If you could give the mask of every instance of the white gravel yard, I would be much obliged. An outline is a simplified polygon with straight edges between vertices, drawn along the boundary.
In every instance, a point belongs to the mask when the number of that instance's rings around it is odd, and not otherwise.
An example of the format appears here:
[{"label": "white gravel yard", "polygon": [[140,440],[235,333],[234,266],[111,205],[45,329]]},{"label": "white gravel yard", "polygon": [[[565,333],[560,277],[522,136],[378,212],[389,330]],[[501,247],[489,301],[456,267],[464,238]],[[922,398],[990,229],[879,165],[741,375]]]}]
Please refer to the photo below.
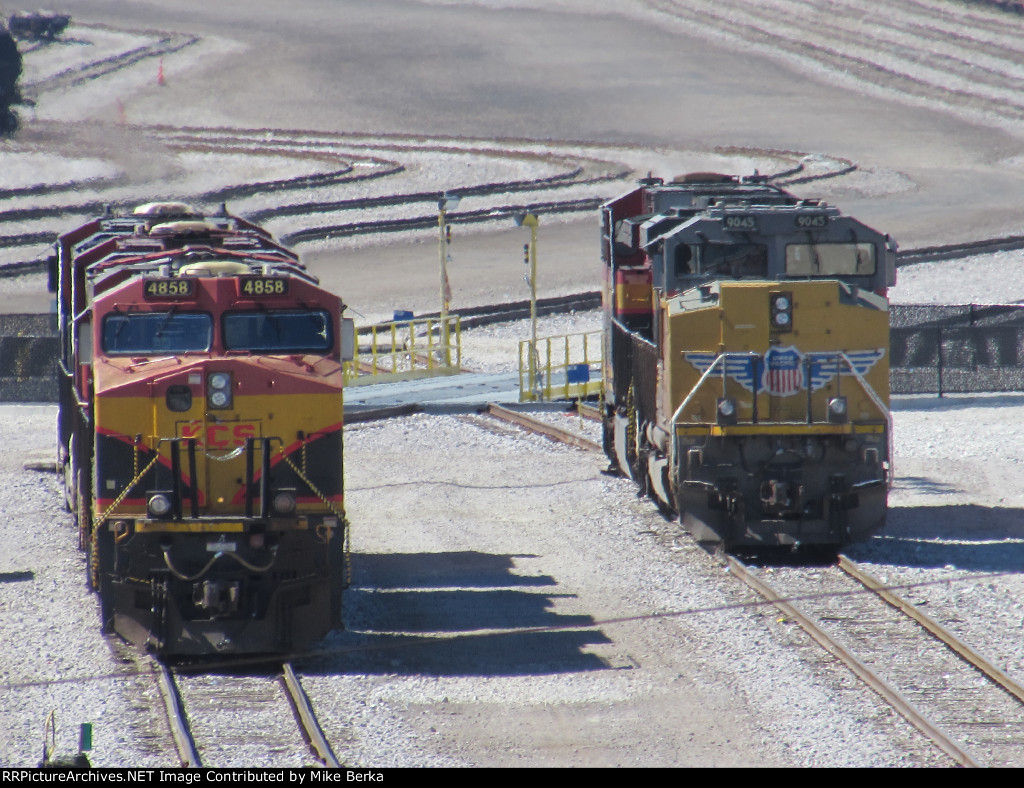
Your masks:
[{"label": "white gravel yard", "polygon": [[898,269],[897,285],[889,292],[892,303],[915,304],[1010,304],[1024,302],[1024,250],[1015,250],[953,260],[917,264]]},{"label": "white gravel yard", "polygon": [[[772,635],[769,614],[737,604],[752,599],[714,562],[634,494],[631,483],[599,475],[604,459],[484,421],[483,431],[458,418],[417,416],[350,428],[347,440],[348,509],[354,524],[354,587],[349,596],[348,632],[331,637],[325,645],[337,654],[306,665],[304,679],[313,698],[338,697],[331,689],[341,672],[352,698],[332,703],[328,726],[349,764],[402,766],[447,764],[592,766],[725,765],[741,764],[839,766],[943,763],[906,726],[840,670],[825,663],[792,632]],[[738,758],[736,736],[758,751]],[[737,719],[737,711],[760,721],[753,728]],[[364,736],[351,727],[353,717],[369,726]]]},{"label": "white gravel yard", "polygon": [[65,755],[76,752],[80,723],[93,723],[94,735],[90,761],[97,766],[150,766],[174,764],[167,754],[167,725],[157,688],[151,676],[134,674],[119,645],[112,647],[99,633],[97,599],[86,589],[84,554],[77,552],[77,535],[62,504],[58,481],[53,473],[23,469],[23,462],[52,461],[56,410],[53,406],[0,405],[0,434],[8,450],[0,454],[0,643],[4,643],[0,678],[0,766],[34,766],[42,759],[45,721],[52,710],[56,715],[58,752]]}]

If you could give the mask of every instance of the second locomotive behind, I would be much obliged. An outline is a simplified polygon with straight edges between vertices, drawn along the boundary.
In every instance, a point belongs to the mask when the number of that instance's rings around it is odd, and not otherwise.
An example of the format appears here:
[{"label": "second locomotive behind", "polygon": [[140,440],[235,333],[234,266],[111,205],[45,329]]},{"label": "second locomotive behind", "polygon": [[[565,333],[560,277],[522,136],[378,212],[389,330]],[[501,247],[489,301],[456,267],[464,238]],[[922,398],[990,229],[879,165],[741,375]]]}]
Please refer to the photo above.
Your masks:
[{"label": "second locomotive behind", "polygon": [[653,178],[603,207],[603,258],[605,265],[605,449],[614,465],[639,483],[667,511],[678,512],[685,528],[699,540],[729,549],[805,546],[831,550],[868,536],[884,525],[891,474],[891,427],[888,374],[889,322],[887,288],[895,283],[895,243],[889,238],[820,201],[803,200],[762,180],[699,173],[668,183]]},{"label": "second locomotive behind", "polygon": [[58,448],[67,502],[79,526],[80,546],[89,553],[88,580],[100,596],[103,628],[161,655],[280,653],[304,649],[341,623],[342,591],[347,579],[347,531],[342,488],[343,344],[352,342],[351,322],[342,318],[342,300],[320,287],[291,251],[277,244],[266,231],[226,212],[206,216],[181,203],[153,203],[125,215],[107,214],[59,237],[50,282],[56,294],[61,336]]}]

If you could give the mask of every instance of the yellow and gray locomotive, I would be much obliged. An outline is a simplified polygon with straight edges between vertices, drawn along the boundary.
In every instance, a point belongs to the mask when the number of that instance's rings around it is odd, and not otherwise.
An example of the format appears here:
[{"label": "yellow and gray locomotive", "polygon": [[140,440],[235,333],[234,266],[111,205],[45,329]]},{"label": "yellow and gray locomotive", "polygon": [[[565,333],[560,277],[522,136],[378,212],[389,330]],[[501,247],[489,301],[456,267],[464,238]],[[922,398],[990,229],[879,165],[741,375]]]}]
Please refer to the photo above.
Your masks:
[{"label": "yellow and gray locomotive", "polygon": [[667,182],[652,177],[603,207],[605,344],[604,445],[613,465],[636,481],[664,510],[679,514],[684,527],[699,541],[737,550],[785,546],[830,550],[867,537],[885,524],[892,458],[888,368],[889,324],[887,288],[895,283],[895,242],[825,203],[801,199],[758,178],[744,179],[702,172]]},{"label": "yellow and gray locomotive", "polygon": [[346,528],[342,482],[342,347],[352,334],[339,297],[320,288],[296,257],[262,229],[225,211],[207,216],[182,203],[144,204],[128,215],[106,215],[61,236],[51,266],[51,286],[56,294],[61,334],[58,453],[67,503],[77,522],[81,547],[88,552],[88,583],[99,593],[103,628],[161,655],[264,653],[301,650],[341,624],[341,598],[346,579]]}]

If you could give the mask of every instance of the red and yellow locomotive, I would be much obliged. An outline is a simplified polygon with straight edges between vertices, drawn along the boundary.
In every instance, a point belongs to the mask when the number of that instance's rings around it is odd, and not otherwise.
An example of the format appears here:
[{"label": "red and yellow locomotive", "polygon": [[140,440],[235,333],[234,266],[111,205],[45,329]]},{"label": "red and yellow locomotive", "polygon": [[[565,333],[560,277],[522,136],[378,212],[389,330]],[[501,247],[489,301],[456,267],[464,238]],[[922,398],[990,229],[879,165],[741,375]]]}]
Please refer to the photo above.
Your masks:
[{"label": "red and yellow locomotive", "polygon": [[51,264],[51,289],[56,293],[61,335],[58,453],[67,503],[77,521],[81,547],[88,551],[88,580],[100,596],[103,628],[161,655],[289,652],[303,649],[341,625],[342,593],[347,574],[347,526],[343,497],[343,347],[351,349],[352,327],[340,298],[320,288],[295,255],[260,228],[226,212],[206,216],[181,203],[151,203],[125,215],[108,214],[59,237]]}]

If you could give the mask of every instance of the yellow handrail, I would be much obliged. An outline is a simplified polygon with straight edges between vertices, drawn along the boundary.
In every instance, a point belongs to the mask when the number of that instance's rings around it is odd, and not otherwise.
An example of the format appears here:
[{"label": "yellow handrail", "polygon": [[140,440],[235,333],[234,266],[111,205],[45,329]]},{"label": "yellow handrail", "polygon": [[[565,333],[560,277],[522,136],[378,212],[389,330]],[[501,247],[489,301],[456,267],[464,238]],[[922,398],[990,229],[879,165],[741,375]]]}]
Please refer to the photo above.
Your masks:
[{"label": "yellow handrail", "polygon": [[[600,371],[602,360],[602,331],[593,331],[539,338],[535,348],[529,339],[519,343],[519,363],[520,401],[546,401],[562,399],[579,399],[600,394],[602,386]],[[530,364],[531,352],[534,356],[534,364]]]},{"label": "yellow handrail", "polygon": [[444,374],[453,374],[461,371],[461,323],[459,315],[449,314],[447,318],[447,327],[437,318],[425,318],[397,321],[371,327],[358,334],[356,358],[343,364],[344,384],[348,386]]}]

